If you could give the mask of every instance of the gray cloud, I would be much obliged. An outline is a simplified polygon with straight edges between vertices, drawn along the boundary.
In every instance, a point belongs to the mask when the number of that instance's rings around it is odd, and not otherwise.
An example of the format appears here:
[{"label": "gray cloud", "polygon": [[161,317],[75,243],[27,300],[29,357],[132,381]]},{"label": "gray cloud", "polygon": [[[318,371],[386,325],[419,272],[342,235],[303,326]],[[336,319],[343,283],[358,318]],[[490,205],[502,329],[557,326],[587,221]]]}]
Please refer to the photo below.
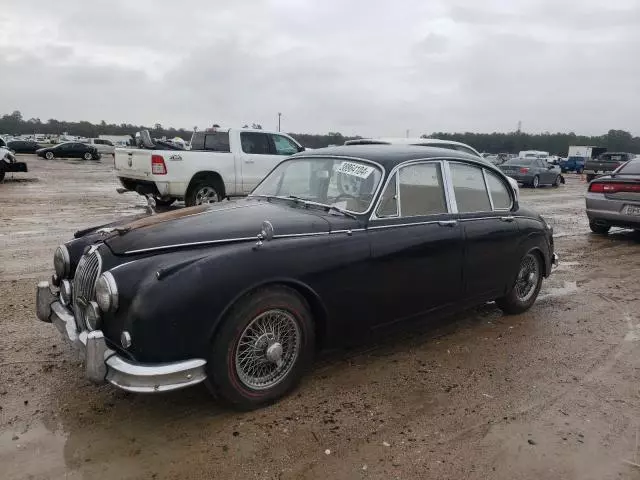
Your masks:
[{"label": "gray cloud", "polygon": [[278,111],[283,112],[283,124],[288,131],[309,132],[338,131],[368,135],[403,135],[407,128],[414,134],[433,131],[477,131],[512,130],[521,119],[526,130],[601,133],[610,127],[636,131],[640,94],[637,84],[640,68],[634,60],[640,44],[640,3],[630,0],[611,2],[584,0],[579,9],[551,0],[444,0],[429,2],[405,0],[400,9],[380,0],[364,2],[264,0],[250,2],[183,0],[178,6],[145,0],[100,2],[25,0],[0,15],[0,104],[8,111],[19,108],[26,117],[99,120],[193,127],[217,122],[231,127],[255,121],[273,129]]}]

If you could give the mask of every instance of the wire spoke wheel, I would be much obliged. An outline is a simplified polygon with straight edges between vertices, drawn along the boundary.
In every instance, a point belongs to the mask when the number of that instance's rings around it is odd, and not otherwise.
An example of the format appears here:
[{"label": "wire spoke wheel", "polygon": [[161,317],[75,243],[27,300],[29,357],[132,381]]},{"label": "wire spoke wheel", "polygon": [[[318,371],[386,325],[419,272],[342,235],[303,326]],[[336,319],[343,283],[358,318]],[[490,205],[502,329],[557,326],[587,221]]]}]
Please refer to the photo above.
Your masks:
[{"label": "wire spoke wheel", "polygon": [[300,354],[301,342],[301,333],[299,325],[294,316],[287,311],[279,309],[273,309],[262,313],[253,319],[243,331],[237,344],[235,354],[235,367],[238,377],[243,384],[255,390],[262,390],[272,388],[283,380],[291,370]]},{"label": "wire spoke wheel", "polygon": [[540,275],[540,266],[538,261],[531,252],[523,258],[517,278],[515,288],[518,299],[523,302],[527,302],[535,292]]},{"label": "wire spoke wheel", "polygon": [[200,205],[205,204],[214,203],[218,201],[218,195],[214,188],[209,186],[204,186],[197,191],[195,197],[195,205]]}]

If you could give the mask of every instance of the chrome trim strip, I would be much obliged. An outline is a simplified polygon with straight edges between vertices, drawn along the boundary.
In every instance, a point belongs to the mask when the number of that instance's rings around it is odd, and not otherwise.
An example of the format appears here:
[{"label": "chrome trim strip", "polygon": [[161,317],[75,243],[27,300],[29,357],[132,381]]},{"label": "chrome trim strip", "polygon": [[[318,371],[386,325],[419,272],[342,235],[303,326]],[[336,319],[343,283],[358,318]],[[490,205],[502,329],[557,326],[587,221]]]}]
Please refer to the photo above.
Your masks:
[{"label": "chrome trim strip", "polygon": [[452,175],[449,161],[444,161],[444,173],[443,173],[445,184],[446,191],[448,198],[449,206],[451,213],[456,214],[458,213],[457,200],[455,195],[455,191],[453,185]]},{"label": "chrome trim strip", "polygon": [[224,243],[231,243],[245,241],[255,241],[257,237],[245,237],[226,239],[212,240],[196,242],[193,242],[178,244],[167,245],[127,251],[124,252],[125,255],[131,254],[135,254],[144,253],[168,249],[201,246],[212,245]]},{"label": "chrome trim strip", "polygon": [[495,209],[491,191],[488,184],[486,172],[486,169],[482,168],[484,169],[481,169],[484,183],[488,196],[490,202],[490,206],[492,211],[495,211]]},{"label": "chrome trim strip", "polygon": [[440,221],[430,221],[418,222],[398,224],[384,225],[372,226],[367,229],[372,230],[382,229],[406,227],[424,225],[435,224],[439,224],[442,220]]}]

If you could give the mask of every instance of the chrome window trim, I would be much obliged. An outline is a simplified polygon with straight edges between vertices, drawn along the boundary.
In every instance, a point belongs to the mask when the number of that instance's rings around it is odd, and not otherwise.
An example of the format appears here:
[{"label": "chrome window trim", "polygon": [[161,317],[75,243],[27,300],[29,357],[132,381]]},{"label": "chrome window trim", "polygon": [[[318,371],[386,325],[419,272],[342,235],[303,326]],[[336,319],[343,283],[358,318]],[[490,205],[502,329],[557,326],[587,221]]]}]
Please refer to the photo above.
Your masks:
[{"label": "chrome window trim", "polygon": [[[393,228],[401,228],[415,226],[434,224],[439,224],[439,221],[435,220],[429,220],[431,221],[416,222],[397,224],[378,225],[369,227],[367,230],[375,230]],[[409,218],[416,218],[414,217],[406,217]]]},{"label": "chrome window trim", "polygon": [[[398,216],[392,217],[378,217],[376,213],[382,200],[382,195],[379,195],[375,203],[375,206],[369,220],[374,221],[404,218],[418,218],[439,215],[454,214],[449,199],[446,176],[445,176],[443,164],[446,163],[446,157],[428,158],[415,159],[409,160],[395,165],[384,183],[383,191],[386,189],[394,175],[397,173],[396,178],[396,190],[398,198]],[[412,166],[418,164],[423,164],[426,163],[439,163],[445,195],[445,202],[449,211],[441,213],[437,213],[412,216],[402,216],[399,173],[400,169]]]},{"label": "chrome window trim", "polygon": [[376,204],[376,197],[379,201],[378,195],[384,182],[381,180],[385,179],[386,171],[383,165],[375,161],[363,158],[344,155],[314,155],[301,153],[286,158],[279,162],[272,170],[267,173],[248,195],[247,198],[251,197],[253,192],[268,178],[275,169],[285,162],[298,160],[299,159],[322,159],[347,160],[358,161],[368,163],[374,165],[380,169],[381,175],[377,188],[372,197],[372,200],[366,210],[361,212],[357,212],[345,209],[344,210],[355,215],[366,215],[370,213]]}]

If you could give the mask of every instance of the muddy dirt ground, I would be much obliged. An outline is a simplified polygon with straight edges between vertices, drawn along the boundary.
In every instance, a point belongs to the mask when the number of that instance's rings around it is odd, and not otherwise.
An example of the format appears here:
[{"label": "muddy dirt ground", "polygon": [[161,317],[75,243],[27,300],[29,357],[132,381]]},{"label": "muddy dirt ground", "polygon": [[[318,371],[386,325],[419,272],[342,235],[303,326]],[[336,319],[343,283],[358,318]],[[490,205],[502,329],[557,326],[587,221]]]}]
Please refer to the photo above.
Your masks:
[{"label": "muddy dirt ground", "polygon": [[603,479],[640,478],[640,470],[623,461],[640,461],[638,438],[640,430],[640,235],[617,229],[604,238],[590,234],[584,212],[584,183],[572,175],[561,188],[522,189],[523,202],[534,206],[553,223],[561,266],[544,285],[539,299],[528,313],[507,317],[490,304],[446,320],[406,330],[383,340],[373,340],[354,350],[325,353],[295,393],[274,406],[247,414],[226,410],[210,399],[204,387],[155,396],[134,395],[89,383],[55,328],[36,320],[34,302],[36,281],[51,277],[53,249],[80,228],[143,212],[145,202],[135,194],[117,195],[110,160],[98,162],[46,161],[26,156],[30,171],[0,183],[0,479],[189,479],[400,478],[469,479]]}]

